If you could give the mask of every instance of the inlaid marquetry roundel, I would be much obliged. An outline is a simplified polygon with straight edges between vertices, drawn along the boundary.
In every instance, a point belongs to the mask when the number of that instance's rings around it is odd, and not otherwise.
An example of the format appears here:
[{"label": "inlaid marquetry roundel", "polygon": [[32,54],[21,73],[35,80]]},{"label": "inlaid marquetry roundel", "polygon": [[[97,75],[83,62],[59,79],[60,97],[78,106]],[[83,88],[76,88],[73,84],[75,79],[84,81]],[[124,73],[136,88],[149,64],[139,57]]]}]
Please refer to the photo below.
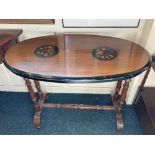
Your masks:
[{"label": "inlaid marquetry roundel", "polygon": [[117,51],[115,49],[108,47],[98,47],[100,48],[95,48],[92,53],[92,55],[96,58],[100,60],[109,60],[114,59],[117,55]]},{"label": "inlaid marquetry roundel", "polygon": [[38,57],[47,58],[55,56],[58,52],[58,48],[56,46],[52,45],[43,45],[39,47],[34,51],[34,54]]}]

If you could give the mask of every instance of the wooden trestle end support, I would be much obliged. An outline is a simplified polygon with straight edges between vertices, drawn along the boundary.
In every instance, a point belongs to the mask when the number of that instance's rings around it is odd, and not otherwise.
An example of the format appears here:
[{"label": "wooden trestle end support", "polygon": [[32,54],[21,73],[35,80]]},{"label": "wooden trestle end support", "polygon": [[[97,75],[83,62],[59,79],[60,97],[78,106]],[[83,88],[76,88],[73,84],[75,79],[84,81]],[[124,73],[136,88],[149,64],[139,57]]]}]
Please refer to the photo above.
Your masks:
[{"label": "wooden trestle end support", "polygon": [[122,85],[122,80],[118,80],[116,88],[115,93],[113,97],[113,106],[104,106],[94,105],[72,104],[64,104],[44,103],[47,96],[47,95],[42,93],[40,86],[39,81],[35,80],[34,81],[35,86],[37,90],[37,96],[35,93],[31,85],[30,79],[24,78],[25,81],[34,107],[35,112],[33,121],[36,128],[40,128],[41,124],[41,116],[42,108],[61,108],[74,109],[78,109],[85,110],[83,109],[92,110],[111,110],[115,111],[116,119],[117,130],[122,130],[124,126],[123,121],[122,114],[122,110],[123,106],[125,103],[126,96],[129,85],[129,81],[131,80],[125,80],[125,82],[123,85],[122,91],[121,92],[119,96],[119,92],[120,92]]},{"label": "wooden trestle end support", "polygon": [[116,88],[116,91],[113,98],[113,103],[115,107],[115,111],[116,119],[117,130],[122,130],[124,127],[123,119],[122,114],[122,110],[123,106],[125,103],[127,93],[129,86],[129,84],[130,80],[125,80],[125,84],[124,82],[122,90],[119,96],[119,93],[121,89],[122,81],[120,81],[122,80],[118,81]]},{"label": "wooden trestle end support", "polygon": [[42,93],[39,82],[40,81],[34,80],[35,86],[37,90],[37,96],[35,93],[31,85],[31,83],[29,79],[25,78],[24,79],[25,81],[30,95],[32,102],[33,103],[35,112],[33,121],[36,128],[40,128],[41,124],[41,118],[42,106],[47,96],[47,95]]}]

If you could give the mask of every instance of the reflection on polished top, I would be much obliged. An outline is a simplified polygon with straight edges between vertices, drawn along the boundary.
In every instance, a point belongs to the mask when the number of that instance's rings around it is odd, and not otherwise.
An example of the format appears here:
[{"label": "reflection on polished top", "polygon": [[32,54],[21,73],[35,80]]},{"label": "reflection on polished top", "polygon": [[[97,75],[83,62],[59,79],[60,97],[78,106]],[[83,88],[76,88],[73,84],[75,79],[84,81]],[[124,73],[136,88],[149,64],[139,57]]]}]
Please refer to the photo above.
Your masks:
[{"label": "reflection on polished top", "polygon": [[[84,82],[90,79],[94,82],[99,82],[96,80],[103,81],[109,81],[116,80],[116,78],[124,79],[126,78],[130,78],[139,74],[145,70],[150,64],[150,57],[148,53],[145,49],[138,45],[132,42],[125,40],[117,38],[101,36],[93,35],[66,34],[61,34],[59,35],[47,36],[29,39],[21,42],[15,45],[9,50],[6,52],[5,59],[5,65],[12,71],[17,74],[25,77],[34,78],[47,81],[66,82],[77,82]],[[110,60],[102,60],[95,57],[94,56],[92,51],[97,48],[101,49],[97,55],[106,58],[106,57]],[[113,58],[112,54],[108,53],[107,49],[110,48],[117,52],[117,56]],[[57,48],[58,51],[55,54],[49,52],[54,52],[52,46]],[[37,54],[41,54],[43,56],[36,56],[35,52],[39,47],[39,50]],[[109,59],[110,56],[113,59]]]}]

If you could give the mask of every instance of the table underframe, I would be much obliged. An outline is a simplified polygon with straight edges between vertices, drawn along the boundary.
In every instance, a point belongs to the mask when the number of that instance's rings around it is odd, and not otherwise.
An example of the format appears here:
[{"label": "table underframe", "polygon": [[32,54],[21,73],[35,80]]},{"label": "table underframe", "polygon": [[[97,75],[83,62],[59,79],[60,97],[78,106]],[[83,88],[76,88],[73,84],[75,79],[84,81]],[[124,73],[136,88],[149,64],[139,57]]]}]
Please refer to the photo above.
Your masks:
[{"label": "table underframe", "polygon": [[[122,114],[123,105],[126,103],[126,97],[129,86],[131,79],[128,79],[124,80],[124,84],[123,85],[123,80],[118,80],[117,83],[116,87],[115,92],[112,98],[113,104],[112,106],[107,106],[103,105],[103,106],[98,105],[94,105],[76,104],[59,104],[49,103],[45,103],[46,97],[47,99],[47,94],[44,94],[41,89],[40,84],[38,80],[34,80],[34,83],[37,90],[37,95],[34,91],[31,85],[31,83],[29,79],[28,78],[24,78],[34,107],[35,112],[34,115],[33,122],[36,128],[40,128],[41,126],[41,115],[43,108],[61,108],[74,109],[78,109],[85,110],[83,109],[90,110],[111,110],[115,112],[116,122],[116,126],[117,130],[123,130],[124,128],[124,124]],[[137,96],[136,94],[135,101],[136,101],[139,94],[143,89],[145,83],[150,71],[151,67],[152,66],[149,66],[146,72],[138,91],[137,92]]]},{"label": "table underframe", "polygon": [[31,83],[29,79],[28,78],[24,78],[25,81],[31,98],[32,102],[34,106],[35,113],[34,114],[33,122],[36,128],[40,128],[41,126],[41,115],[43,108],[65,108],[69,109],[94,110],[111,110],[115,112],[117,130],[122,130],[124,127],[123,119],[122,114],[122,110],[123,106],[125,103],[126,96],[129,86],[130,79],[126,80],[124,80],[124,85],[122,80],[118,80],[116,88],[115,93],[113,96],[113,105],[111,106],[107,106],[103,105],[103,106],[98,105],[94,105],[76,104],[59,104],[49,103],[45,103],[46,97],[47,99],[47,94],[44,94],[41,89],[40,84],[38,80],[34,80],[34,83],[37,90],[37,95],[34,91],[31,85]]}]

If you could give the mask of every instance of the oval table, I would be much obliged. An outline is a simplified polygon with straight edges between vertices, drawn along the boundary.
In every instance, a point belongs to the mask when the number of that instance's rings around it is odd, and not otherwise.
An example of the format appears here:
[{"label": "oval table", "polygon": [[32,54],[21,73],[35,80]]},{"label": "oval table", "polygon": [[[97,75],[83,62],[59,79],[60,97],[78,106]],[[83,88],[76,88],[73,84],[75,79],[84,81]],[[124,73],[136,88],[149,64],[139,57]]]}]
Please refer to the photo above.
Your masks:
[{"label": "oval table", "polygon": [[[151,60],[149,55],[147,51],[143,48],[137,44],[126,40],[112,37],[92,35],[68,34],[55,34],[57,35],[39,37],[26,40],[14,45],[11,49],[6,52],[5,57],[4,63],[7,68],[14,73],[24,78],[32,100],[34,107],[35,111],[34,118],[34,125],[39,129],[41,122],[41,114],[43,107],[50,108],[86,109],[109,110],[115,111],[117,128],[119,130],[123,129],[122,109],[125,102],[127,92],[129,85],[130,79],[138,75],[144,71],[147,70],[146,74],[142,83],[141,88],[146,79],[150,69]],[[44,103],[47,95],[42,92],[40,86],[39,81],[43,81],[63,83],[92,83],[112,81],[118,81],[113,99],[113,106],[105,106],[93,105],[85,104],[87,105],[75,104],[64,104]],[[32,87],[29,79],[33,79],[37,90],[37,94],[35,94]]]}]

